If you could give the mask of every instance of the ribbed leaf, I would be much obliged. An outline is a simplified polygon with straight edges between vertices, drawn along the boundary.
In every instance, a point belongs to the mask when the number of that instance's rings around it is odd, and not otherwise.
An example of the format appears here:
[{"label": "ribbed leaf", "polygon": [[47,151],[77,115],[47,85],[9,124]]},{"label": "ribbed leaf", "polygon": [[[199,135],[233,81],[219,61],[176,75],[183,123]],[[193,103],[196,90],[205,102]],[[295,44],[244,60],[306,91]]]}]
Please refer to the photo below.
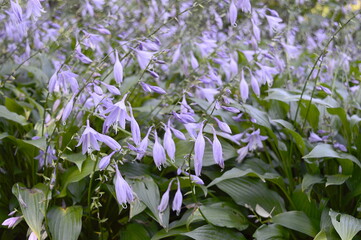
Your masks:
[{"label": "ribbed leaf", "polygon": [[15,122],[23,126],[30,124],[26,121],[25,117],[22,116],[10,111],[4,106],[0,105],[0,117],[7,119],[7,120]]},{"label": "ribbed leaf", "polygon": [[262,240],[285,239],[289,239],[289,232],[281,226],[276,224],[272,224],[268,225],[263,225],[259,227],[256,231],[253,236],[256,240]]},{"label": "ribbed leaf", "polygon": [[329,214],[331,218],[332,224],[342,240],[352,240],[355,235],[361,230],[361,220],[353,217],[347,214],[341,214],[336,212],[332,210],[330,210]]},{"label": "ribbed leaf", "polygon": [[[31,189],[27,189],[23,184],[18,184],[18,183],[13,186],[12,191],[18,200],[22,213],[26,222],[30,228],[36,235],[40,240],[42,225],[46,210],[46,203],[48,203],[48,200],[46,200],[46,196],[47,188],[44,184],[38,184]],[[49,194],[48,197],[49,199]]]},{"label": "ribbed leaf", "polygon": [[221,240],[230,239],[245,240],[244,236],[240,233],[229,229],[215,227],[210,225],[204,225],[192,231],[185,233],[181,234],[196,240],[206,240],[210,239],[215,240]]},{"label": "ribbed leaf", "polygon": [[290,211],[283,213],[279,214],[272,218],[272,221],[275,223],[290,229],[301,232],[312,237],[316,236],[317,232],[318,234],[318,229],[314,226],[313,226],[311,221],[304,212],[298,211]]},{"label": "ribbed leaf", "polygon": [[131,223],[126,225],[126,229],[125,230],[121,230],[120,239],[121,240],[149,240],[150,238],[147,231],[142,225],[134,223]]},{"label": "ribbed leaf", "polygon": [[67,208],[56,207],[52,207],[49,211],[47,215],[49,224],[49,228],[52,236],[52,239],[57,240],[77,240],[80,234],[82,225],[81,218],[82,218],[83,210],[81,206],[72,206]]}]

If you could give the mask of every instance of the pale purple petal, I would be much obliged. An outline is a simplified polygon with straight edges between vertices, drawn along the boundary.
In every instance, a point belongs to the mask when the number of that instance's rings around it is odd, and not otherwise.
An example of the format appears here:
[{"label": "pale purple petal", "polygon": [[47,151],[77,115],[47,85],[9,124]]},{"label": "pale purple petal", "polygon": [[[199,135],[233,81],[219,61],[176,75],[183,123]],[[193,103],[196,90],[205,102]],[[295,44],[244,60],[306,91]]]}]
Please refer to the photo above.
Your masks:
[{"label": "pale purple petal", "polygon": [[236,6],[233,1],[231,1],[229,9],[229,20],[232,26],[237,26],[236,22],[237,18],[237,13],[238,11]]},{"label": "pale purple petal", "polygon": [[155,164],[159,170],[160,169],[162,164],[163,166],[166,162],[166,154],[164,149],[162,145],[158,142],[158,137],[157,132],[158,131],[154,130],[154,134],[155,142],[153,148],[153,157]]},{"label": "pale purple petal", "polygon": [[113,69],[114,74],[114,78],[117,83],[121,83],[123,80],[123,68],[121,62],[119,61],[118,52],[116,49],[116,60],[114,66],[114,71]]},{"label": "pale purple petal", "polygon": [[181,209],[183,198],[180,188],[180,183],[178,179],[178,188],[173,201],[172,208],[173,211],[176,211],[177,216],[178,216],[181,210]]},{"label": "pale purple petal", "polygon": [[196,176],[200,176],[203,163],[203,159],[205,148],[205,140],[203,134],[203,122],[202,122],[197,138],[195,142],[195,147],[194,152],[195,150],[194,157],[194,164],[195,174]]}]

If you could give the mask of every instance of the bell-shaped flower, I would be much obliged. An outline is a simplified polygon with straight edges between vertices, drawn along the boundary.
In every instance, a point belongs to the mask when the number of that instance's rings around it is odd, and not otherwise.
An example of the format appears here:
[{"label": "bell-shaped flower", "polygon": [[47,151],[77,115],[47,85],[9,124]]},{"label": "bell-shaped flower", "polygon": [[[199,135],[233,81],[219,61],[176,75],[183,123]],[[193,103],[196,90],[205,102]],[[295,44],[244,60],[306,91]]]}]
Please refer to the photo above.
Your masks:
[{"label": "bell-shaped flower", "polygon": [[263,146],[262,141],[266,140],[269,137],[260,135],[260,129],[256,129],[258,130],[254,131],[250,134],[246,133],[246,138],[241,141],[247,143],[248,143],[248,150],[252,151],[257,149],[258,148],[262,148]]},{"label": "bell-shaped flower", "polygon": [[229,9],[229,20],[232,26],[237,26],[236,22],[237,18],[237,13],[238,11],[236,6],[233,1],[234,0],[231,0],[231,1]]},{"label": "bell-shaped flower", "polygon": [[148,130],[147,134],[146,135],[142,140],[138,149],[139,152],[138,153],[136,157],[137,160],[141,160],[144,156],[146,152],[148,145],[149,139],[149,135],[151,131],[152,127],[151,126]]},{"label": "bell-shaped flower", "polygon": [[93,62],[92,60],[81,52],[81,47],[79,43],[77,42],[75,50],[75,57],[81,61],[82,62],[86,64],[89,64]]},{"label": "bell-shaped flower", "polygon": [[127,202],[130,203],[134,200],[134,196],[131,188],[127,182],[124,179],[120,173],[117,165],[115,166],[116,174],[114,180],[114,184],[115,188],[116,196],[118,203],[124,208],[126,208],[126,204]]},{"label": "bell-shaped flower", "polygon": [[159,143],[158,138],[157,132],[158,131],[154,130],[154,134],[155,142],[153,148],[153,156],[154,162],[158,169],[161,169],[161,165],[164,165],[166,162],[166,154],[164,149],[162,145]]},{"label": "bell-shaped flower", "polygon": [[178,182],[178,188],[173,201],[172,208],[173,211],[176,211],[177,216],[178,216],[181,210],[181,209],[183,198],[181,191],[179,178],[178,180],[177,178]]},{"label": "bell-shaped flower", "polygon": [[111,94],[116,95],[121,95],[121,94],[119,90],[119,89],[112,85],[107,84],[103,82],[100,83],[103,84]]},{"label": "bell-shaped flower", "polygon": [[213,156],[215,163],[217,163],[222,169],[224,168],[224,164],[223,151],[222,146],[218,138],[217,137],[215,129],[213,127],[213,141],[212,146]]},{"label": "bell-shaped flower", "polygon": [[231,134],[232,134],[232,132],[228,124],[224,122],[219,120],[219,119],[215,117],[213,118],[217,123],[218,127],[224,132]]},{"label": "bell-shaped flower", "polygon": [[231,57],[229,65],[231,76],[234,77],[238,74],[238,65],[236,61],[235,61],[233,57]]},{"label": "bell-shaped flower", "polygon": [[121,83],[123,80],[123,67],[120,61],[119,60],[118,52],[119,51],[115,50],[116,59],[115,61],[113,73],[114,73],[114,78],[117,83]]},{"label": "bell-shaped flower", "polygon": [[45,11],[41,4],[39,0],[28,0],[26,13],[26,17],[29,18],[31,15],[34,20],[41,16],[41,13],[45,13]]},{"label": "bell-shaped flower", "polygon": [[17,217],[12,217],[5,219],[5,220],[2,224],[2,226],[7,226],[9,228],[14,228],[18,223],[22,221],[23,217],[21,216]]},{"label": "bell-shaped flower", "polygon": [[139,126],[133,115],[132,109],[130,103],[128,103],[129,105],[130,118],[131,126],[131,131],[133,140],[136,145],[139,145],[141,142],[141,135]]},{"label": "bell-shaped flower", "polygon": [[247,98],[248,100],[249,94],[249,88],[247,82],[245,81],[243,69],[241,74],[240,89],[240,95],[243,102],[246,102]]},{"label": "bell-shaped flower", "polygon": [[161,94],[166,94],[166,91],[163,89],[157,86],[150,85],[144,82],[140,82],[140,86],[141,85],[143,90],[146,92],[153,92]]},{"label": "bell-shaped flower", "polygon": [[172,64],[175,64],[179,59],[181,52],[181,44],[180,44],[175,51],[172,57]]},{"label": "bell-shaped flower", "polygon": [[246,147],[243,147],[238,150],[237,149],[238,156],[236,160],[239,162],[242,162],[244,158],[245,158],[248,153],[248,146],[244,146]]},{"label": "bell-shaped flower", "polygon": [[65,122],[69,116],[73,108],[74,100],[74,95],[67,104],[64,109],[62,116],[62,122],[65,123]]},{"label": "bell-shaped flower", "polygon": [[180,112],[183,114],[188,114],[193,115],[194,113],[194,111],[187,102],[186,99],[185,95],[183,95],[182,101],[180,107]]},{"label": "bell-shaped flower", "polygon": [[166,191],[162,196],[160,204],[158,206],[158,210],[161,214],[162,213],[167,209],[169,201],[169,192],[170,194],[171,187],[173,180],[171,180],[168,186]]},{"label": "bell-shaped flower", "polygon": [[247,13],[250,12],[251,12],[251,5],[250,0],[238,0],[238,6],[242,11]]},{"label": "bell-shaped flower", "polygon": [[77,147],[81,145],[82,145],[82,153],[84,154],[87,152],[91,153],[94,150],[100,150],[100,145],[99,147],[98,141],[103,142],[107,145],[114,150],[120,150],[121,146],[115,140],[108,136],[99,133],[92,128],[91,128],[89,124],[89,120],[87,120],[87,125],[81,137],[77,146]]},{"label": "bell-shaped flower", "polygon": [[203,126],[204,122],[202,122],[198,135],[195,142],[194,151],[194,164],[195,174],[196,176],[200,176],[203,163],[203,159],[205,148],[205,140],[203,134]]},{"label": "bell-shaped flower", "polygon": [[175,160],[175,155],[176,147],[174,141],[172,137],[172,135],[170,127],[170,123],[168,120],[168,125],[165,126],[165,131],[163,143],[164,149],[165,149],[167,154],[171,160],[172,161],[174,162]]},{"label": "bell-shaped flower", "polygon": [[139,65],[142,70],[145,70],[150,63],[151,59],[152,60],[154,53],[155,52],[151,52],[140,50],[136,50],[136,55]]},{"label": "bell-shaped flower", "polygon": [[103,157],[100,161],[98,165],[98,166],[100,170],[103,170],[109,165],[111,157],[113,156],[116,151],[113,151],[112,153]]},{"label": "bell-shaped flower", "polygon": [[259,84],[257,80],[251,72],[251,85],[252,89],[255,94],[255,95],[259,97],[260,95],[260,89]]},{"label": "bell-shaped flower", "polygon": [[194,123],[195,121],[195,119],[189,114],[179,114],[173,111],[172,113],[175,118],[180,122],[184,124],[190,123]]},{"label": "bell-shaped flower", "polygon": [[175,137],[176,137],[181,140],[186,140],[186,138],[184,134],[180,131],[172,127],[169,128],[172,130],[172,131]]},{"label": "bell-shaped flower", "polygon": [[225,106],[221,106],[221,108],[229,112],[234,113],[239,113],[240,111],[240,110],[234,107]]},{"label": "bell-shaped flower", "polygon": [[198,68],[199,66],[198,60],[196,59],[192,51],[190,54],[190,59],[191,65],[194,70]]},{"label": "bell-shaped flower", "polygon": [[22,9],[17,0],[15,3],[14,1],[10,1],[11,7],[12,12],[16,19],[18,23],[22,22],[23,20],[23,14]]},{"label": "bell-shaped flower", "polygon": [[128,121],[130,118],[126,110],[125,100],[128,94],[129,93],[125,94],[122,100],[105,110],[104,114],[110,113],[109,114],[106,118],[103,124],[103,133],[104,133],[108,132],[110,125],[114,125],[116,130],[119,124],[122,129],[125,129],[125,124],[127,119]]}]

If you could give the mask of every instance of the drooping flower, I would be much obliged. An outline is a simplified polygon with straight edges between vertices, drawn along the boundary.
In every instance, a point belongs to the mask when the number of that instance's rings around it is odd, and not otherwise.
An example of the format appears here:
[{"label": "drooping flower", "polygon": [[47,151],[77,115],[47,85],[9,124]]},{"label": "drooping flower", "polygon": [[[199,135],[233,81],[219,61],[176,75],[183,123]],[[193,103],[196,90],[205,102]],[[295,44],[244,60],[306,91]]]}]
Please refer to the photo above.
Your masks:
[{"label": "drooping flower", "polygon": [[65,123],[65,122],[69,116],[73,108],[74,100],[74,94],[67,104],[64,109],[62,116],[62,122]]},{"label": "drooping flower", "polygon": [[161,94],[166,94],[166,91],[163,89],[157,86],[150,85],[144,82],[140,82],[140,86],[141,85],[143,90],[146,92],[153,92]]},{"label": "drooping flower", "polygon": [[251,77],[251,85],[252,89],[255,94],[255,95],[259,97],[260,95],[260,89],[259,84],[257,80],[252,73],[250,73]]},{"label": "drooping flower", "polygon": [[228,124],[224,122],[219,120],[219,119],[215,117],[213,118],[217,123],[218,127],[224,132],[231,134],[232,134],[232,132]]},{"label": "drooping flower", "polygon": [[104,114],[110,113],[109,114],[106,118],[103,124],[103,133],[109,132],[108,131],[110,126],[114,124],[115,125],[115,129],[117,129],[118,125],[123,129],[125,129],[125,121],[130,119],[130,118],[126,110],[125,100],[128,94],[129,93],[125,94],[121,101],[115,104],[111,107],[104,111]]},{"label": "drooping flower", "polygon": [[122,205],[123,208],[126,208],[126,204],[127,202],[130,203],[134,200],[134,196],[131,188],[127,182],[124,179],[120,173],[117,165],[115,165],[116,174],[114,178],[114,183],[116,195],[117,200],[120,205]]},{"label": "drooping flower", "polygon": [[130,104],[128,101],[129,107],[130,117],[131,127],[131,131],[133,140],[136,145],[139,145],[141,142],[141,135],[139,126],[133,115],[132,109]]},{"label": "drooping flower", "polygon": [[116,151],[114,151],[108,155],[104,156],[100,161],[98,165],[99,169],[102,170],[103,170],[109,165],[111,157],[113,156]]},{"label": "drooping flower", "polygon": [[172,127],[170,127],[170,128],[175,136],[176,137],[181,140],[186,140],[186,138],[184,134],[180,131]]},{"label": "drooping flower", "polygon": [[119,51],[115,50],[116,59],[115,61],[113,73],[114,73],[114,78],[117,83],[121,83],[123,80],[123,68],[121,62],[119,60],[118,52]]},{"label": "drooping flower", "polygon": [[180,122],[184,124],[190,123],[194,123],[195,121],[195,119],[189,114],[179,114],[173,111],[172,113],[175,118]]},{"label": "drooping flower", "polygon": [[217,137],[215,129],[213,127],[213,142],[212,146],[213,156],[215,163],[217,163],[222,169],[224,168],[224,164],[223,151],[222,146],[218,138]]},{"label": "drooping flower", "polygon": [[148,131],[146,135],[142,140],[138,149],[139,151],[139,152],[136,157],[137,160],[141,160],[145,154],[147,149],[149,140],[148,140],[150,132],[151,132],[152,127],[151,126],[148,130]]},{"label": "drooping flower", "polygon": [[91,59],[82,53],[80,44],[78,43],[76,44],[75,53],[75,57],[85,64],[89,64],[93,62]]},{"label": "drooping flower", "polygon": [[136,55],[139,65],[142,70],[145,70],[149,64],[153,57],[154,53],[155,52],[151,52],[140,50],[136,50]]},{"label": "drooping flower", "polygon": [[10,1],[12,11],[18,22],[19,23],[23,21],[23,14],[22,9],[17,0],[16,3],[12,1]]},{"label": "drooping flower", "polygon": [[241,141],[249,144],[246,145],[248,146],[248,150],[252,151],[257,149],[258,148],[262,148],[263,146],[262,141],[266,140],[269,137],[260,135],[260,129],[256,129],[258,130],[254,131],[250,134],[246,133],[246,138]]},{"label": "drooping flower", "polygon": [[157,132],[158,131],[154,130],[154,134],[155,142],[153,148],[153,156],[154,162],[158,169],[162,168],[161,167],[162,164],[163,166],[166,162],[166,154],[164,149],[162,145],[159,143],[158,138]]},{"label": "drooping flower", "polygon": [[241,74],[240,89],[240,95],[243,102],[246,102],[247,98],[248,100],[249,94],[249,88],[247,82],[246,82],[244,77],[244,73],[243,69]]},{"label": "drooping flower", "polygon": [[308,139],[311,143],[318,142],[322,142],[323,140],[322,138],[315,133],[313,131],[312,133],[311,131],[310,136]]},{"label": "drooping flower", "polygon": [[99,147],[98,141],[102,142],[109,146],[111,149],[116,150],[120,150],[121,148],[120,144],[110,137],[99,133],[92,128],[91,128],[89,124],[89,120],[87,120],[87,125],[81,137],[77,146],[77,147],[81,145],[82,145],[82,153],[85,154],[86,152],[90,153],[94,150],[100,151],[100,145]]},{"label": "drooping flower", "polygon": [[177,216],[178,216],[181,210],[181,209],[183,198],[181,191],[179,178],[178,180],[177,178],[178,182],[178,188],[173,201],[172,208],[173,211],[176,211]]},{"label": "drooping flower", "polygon": [[159,205],[158,206],[158,210],[161,214],[162,213],[167,209],[169,201],[169,195],[171,188],[172,183],[174,179],[172,179],[168,185],[166,192],[162,195],[161,201]]},{"label": "drooping flower", "polygon": [[170,127],[170,123],[168,120],[168,124],[165,127],[165,131],[164,138],[163,142],[164,148],[165,149],[167,154],[171,160],[172,161],[174,162],[175,160],[175,155],[176,147],[174,141],[172,137],[172,135]]},{"label": "drooping flower", "polygon": [[5,220],[2,224],[3,226],[7,226],[9,228],[14,228],[18,223],[22,221],[23,217],[21,216],[17,217],[12,217],[5,219]]},{"label": "drooping flower", "polygon": [[191,65],[194,70],[198,68],[199,66],[198,60],[196,59],[192,51],[190,54],[190,57]]},{"label": "drooping flower", "polygon": [[237,26],[236,22],[237,18],[237,13],[238,11],[236,6],[233,1],[234,0],[232,0],[230,4],[229,11],[229,20],[232,26]]},{"label": "drooping flower", "polygon": [[107,84],[103,82],[100,83],[103,84],[111,94],[116,95],[121,95],[121,94],[119,90],[119,89],[112,85]]},{"label": "drooping flower", "polygon": [[238,0],[238,7],[244,12],[251,12],[251,5],[250,0]]},{"label": "drooping flower", "polygon": [[195,175],[198,176],[200,176],[203,163],[203,159],[205,148],[205,140],[203,134],[203,126],[204,122],[202,122],[200,128],[197,138],[195,142],[195,146],[194,162]]}]

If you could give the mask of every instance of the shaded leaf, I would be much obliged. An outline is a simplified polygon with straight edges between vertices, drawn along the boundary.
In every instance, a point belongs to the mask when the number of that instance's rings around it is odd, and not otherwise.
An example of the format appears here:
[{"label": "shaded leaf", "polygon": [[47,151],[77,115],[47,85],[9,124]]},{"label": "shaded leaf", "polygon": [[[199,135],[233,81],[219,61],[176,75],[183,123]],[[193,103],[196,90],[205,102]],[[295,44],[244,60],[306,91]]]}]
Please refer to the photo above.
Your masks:
[{"label": "shaded leaf", "polygon": [[49,211],[47,215],[49,224],[49,228],[52,236],[52,239],[57,240],[77,240],[81,232],[82,224],[81,217],[82,219],[83,210],[81,206],[72,206],[66,208],[56,207],[52,207]]},{"label": "shaded leaf", "polygon": [[307,216],[306,214],[300,211],[288,211],[290,212],[285,212],[277,215],[272,218],[272,221],[275,223],[290,229],[301,232],[312,237],[316,236],[317,232],[318,234],[318,229],[314,226],[313,226],[311,221]]},{"label": "shaded leaf", "polygon": [[352,240],[355,235],[361,230],[361,220],[353,217],[347,214],[343,214],[339,213],[336,212],[331,209],[329,212],[329,214],[331,218],[332,224],[342,240]]}]

